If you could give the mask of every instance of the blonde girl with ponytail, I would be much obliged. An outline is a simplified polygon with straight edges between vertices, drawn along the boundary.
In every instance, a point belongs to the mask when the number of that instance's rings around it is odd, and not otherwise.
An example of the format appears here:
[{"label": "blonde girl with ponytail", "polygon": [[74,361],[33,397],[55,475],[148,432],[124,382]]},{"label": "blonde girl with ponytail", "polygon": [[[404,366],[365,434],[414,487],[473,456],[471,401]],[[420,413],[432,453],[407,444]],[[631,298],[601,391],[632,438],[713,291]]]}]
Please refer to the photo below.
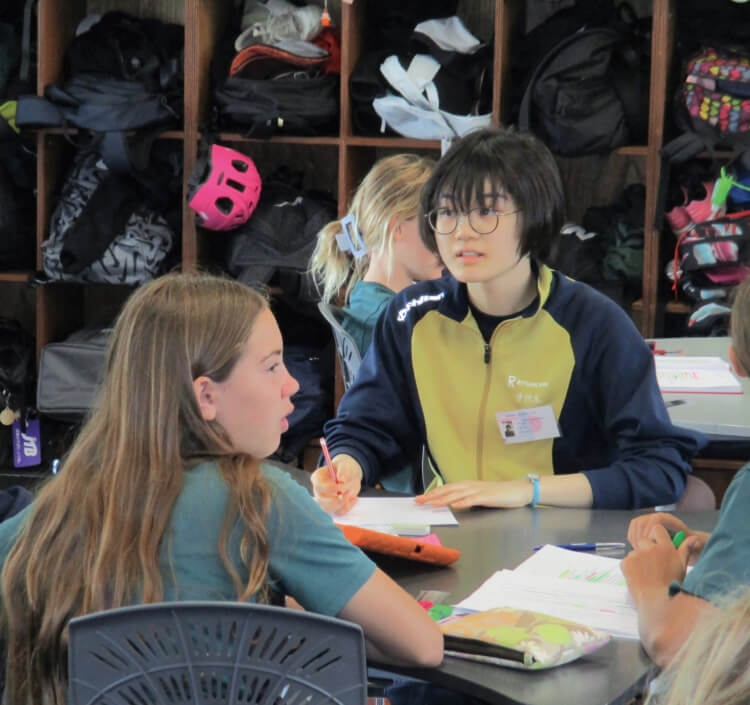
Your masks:
[{"label": "blonde girl with ponytail", "polygon": [[440,277],[442,268],[438,257],[427,249],[421,241],[417,216],[421,190],[432,172],[435,162],[414,154],[398,154],[381,159],[375,163],[358,187],[345,217],[330,223],[319,232],[310,267],[323,301],[336,303],[342,298],[346,317],[343,325],[354,337],[363,356],[370,343],[372,329],[379,315],[394,295],[413,282]]}]

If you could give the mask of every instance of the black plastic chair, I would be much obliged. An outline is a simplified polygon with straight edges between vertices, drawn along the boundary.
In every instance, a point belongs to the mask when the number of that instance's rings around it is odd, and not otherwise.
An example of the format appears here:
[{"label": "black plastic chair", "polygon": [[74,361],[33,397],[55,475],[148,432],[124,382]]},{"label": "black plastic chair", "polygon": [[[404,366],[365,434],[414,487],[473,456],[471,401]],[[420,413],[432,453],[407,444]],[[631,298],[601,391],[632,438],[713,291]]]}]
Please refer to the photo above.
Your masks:
[{"label": "black plastic chair", "polygon": [[355,377],[361,363],[362,357],[356,343],[353,338],[342,326],[343,312],[341,308],[335,305],[320,301],[318,305],[319,310],[331,327],[342,372],[345,391],[349,388]]},{"label": "black plastic chair", "polygon": [[121,608],[75,618],[69,624],[69,705],[232,705],[243,703],[250,705],[364,705],[367,694],[367,675],[363,632],[358,625],[334,618],[296,610],[242,603],[212,602],[172,602]]}]

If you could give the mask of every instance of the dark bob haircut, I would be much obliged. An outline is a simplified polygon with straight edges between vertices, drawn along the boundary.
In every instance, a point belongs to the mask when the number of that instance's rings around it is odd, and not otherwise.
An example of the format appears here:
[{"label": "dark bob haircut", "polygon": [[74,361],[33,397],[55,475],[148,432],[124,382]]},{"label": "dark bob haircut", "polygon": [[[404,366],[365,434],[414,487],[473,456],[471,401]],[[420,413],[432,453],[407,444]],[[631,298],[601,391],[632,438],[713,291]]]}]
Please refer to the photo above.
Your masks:
[{"label": "dark bob haircut", "polygon": [[468,211],[476,195],[484,193],[486,184],[490,185],[493,191],[504,192],[510,196],[521,213],[522,232],[520,236],[519,255],[524,256],[528,254],[541,261],[546,260],[563,223],[564,197],[560,175],[556,162],[547,147],[530,133],[520,133],[510,128],[487,128],[470,133],[455,143],[440,160],[421,192],[419,220],[420,234],[426,247],[433,252],[438,252],[435,234],[425,215],[438,206],[441,197],[449,195],[458,211]]}]

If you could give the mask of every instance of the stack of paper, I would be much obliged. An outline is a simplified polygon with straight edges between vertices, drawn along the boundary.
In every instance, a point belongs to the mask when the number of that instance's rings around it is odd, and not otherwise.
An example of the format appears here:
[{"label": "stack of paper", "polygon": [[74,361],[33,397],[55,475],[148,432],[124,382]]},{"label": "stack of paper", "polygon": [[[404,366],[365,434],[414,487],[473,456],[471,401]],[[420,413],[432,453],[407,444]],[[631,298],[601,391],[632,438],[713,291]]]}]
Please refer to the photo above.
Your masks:
[{"label": "stack of paper", "polygon": [[718,357],[697,357],[678,355],[655,356],[657,381],[661,391],[667,393],[718,393],[741,394],[743,390],[740,382],[732,372],[727,362]]},{"label": "stack of paper", "polygon": [[344,514],[333,514],[334,521],[339,524],[353,525],[376,530],[389,532],[393,526],[401,527],[418,526],[426,527],[444,525],[457,525],[458,521],[449,507],[436,507],[426,504],[417,504],[413,497],[360,497],[350,511]]},{"label": "stack of paper", "polygon": [[480,611],[500,607],[509,607],[530,610],[574,621],[605,631],[617,637],[639,639],[637,612],[630,596],[618,559],[563,549],[552,545],[546,545],[514,570],[497,571],[473,593],[459,604],[461,608]]}]

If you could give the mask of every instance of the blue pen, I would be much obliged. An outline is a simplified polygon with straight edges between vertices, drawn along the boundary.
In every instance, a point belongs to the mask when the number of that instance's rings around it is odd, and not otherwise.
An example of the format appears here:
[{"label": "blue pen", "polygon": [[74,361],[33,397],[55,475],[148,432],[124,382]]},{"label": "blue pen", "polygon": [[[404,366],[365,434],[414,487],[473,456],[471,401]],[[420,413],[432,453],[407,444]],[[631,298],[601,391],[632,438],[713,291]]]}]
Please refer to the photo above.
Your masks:
[{"label": "blue pen", "polygon": [[[551,544],[557,547],[570,550],[579,551],[606,550],[609,549],[624,549],[626,545],[622,542],[582,542],[584,543]],[[534,546],[534,551],[540,550],[543,546]]]}]

